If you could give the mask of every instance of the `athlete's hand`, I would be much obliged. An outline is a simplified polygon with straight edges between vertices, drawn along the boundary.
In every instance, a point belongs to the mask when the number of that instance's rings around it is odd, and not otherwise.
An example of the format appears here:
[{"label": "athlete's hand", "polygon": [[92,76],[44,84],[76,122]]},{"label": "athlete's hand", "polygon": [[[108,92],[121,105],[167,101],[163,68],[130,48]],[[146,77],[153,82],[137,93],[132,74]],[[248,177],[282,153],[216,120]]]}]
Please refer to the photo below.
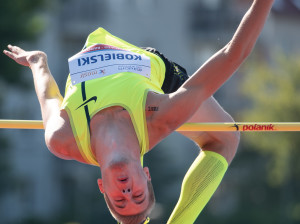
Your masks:
[{"label": "athlete's hand", "polygon": [[20,48],[20,47],[8,45],[9,52],[8,50],[4,50],[3,53],[12,59],[16,62],[21,65],[31,67],[29,66],[33,63],[37,63],[41,58],[45,59],[46,58],[46,54],[44,52],[38,51],[26,51]]}]

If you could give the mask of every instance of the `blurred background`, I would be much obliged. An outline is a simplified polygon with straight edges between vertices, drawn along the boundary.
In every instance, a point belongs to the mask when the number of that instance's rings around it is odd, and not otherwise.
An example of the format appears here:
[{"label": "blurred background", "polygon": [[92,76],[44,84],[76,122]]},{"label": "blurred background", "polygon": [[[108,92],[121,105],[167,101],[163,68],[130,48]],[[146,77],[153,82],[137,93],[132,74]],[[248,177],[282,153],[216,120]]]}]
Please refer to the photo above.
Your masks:
[{"label": "blurred background", "polygon": [[[61,0],[11,0],[1,1],[0,14],[0,45],[3,50],[9,44],[18,45],[27,50],[38,49],[47,52],[50,68],[63,94],[65,81],[68,73],[67,59],[81,50],[89,33],[101,26],[113,34],[137,46],[152,46],[164,53],[167,57],[183,66],[191,74],[215,52],[225,45],[231,38],[243,15],[251,4],[250,0]],[[71,161],[64,161],[53,156],[47,149],[44,142],[44,130],[7,130],[1,129],[0,134],[0,224],[68,224],[115,223],[111,217],[97,186],[96,179],[100,177],[100,169]],[[254,224],[293,224],[300,223],[300,132],[296,133],[242,133],[239,150],[220,187],[198,218],[196,223],[209,224]],[[300,0],[276,0],[269,18],[252,54],[238,71],[214,96],[220,103],[238,122],[264,121],[289,122],[300,122]],[[157,204],[151,216],[151,224],[161,224],[166,222],[177,201],[183,177],[198,152],[195,144],[175,132],[162,142],[150,153],[145,157],[145,164],[149,166],[156,194]],[[35,94],[30,69],[17,65],[1,53],[0,58],[0,119],[41,119],[40,108]]]}]

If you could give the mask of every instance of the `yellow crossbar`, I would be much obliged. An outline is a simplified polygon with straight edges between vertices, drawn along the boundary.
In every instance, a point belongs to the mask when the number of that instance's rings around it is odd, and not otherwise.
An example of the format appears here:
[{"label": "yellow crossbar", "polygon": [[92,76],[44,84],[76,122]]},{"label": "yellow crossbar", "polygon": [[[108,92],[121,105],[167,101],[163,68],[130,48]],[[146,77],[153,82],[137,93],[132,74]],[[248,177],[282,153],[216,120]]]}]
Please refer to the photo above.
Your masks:
[{"label": "yellow crossbar", "polygon": [[11,129],[44,129],[43,122],[44,121],[38,120],[1,120],[0,118],[0,128]]},{"label": "yellow crossbar", "polygon": [[[186,123],[177,129],[177,131],[264,131],[268,132],[277,131],[281,131],[285,132],[290,131],[300,131],[300,122],[250,122],[252,123],[246,122],[239,122],[237,123]],[[0,128],[11,129],[44,129],[42,120],[0,120]]]}]

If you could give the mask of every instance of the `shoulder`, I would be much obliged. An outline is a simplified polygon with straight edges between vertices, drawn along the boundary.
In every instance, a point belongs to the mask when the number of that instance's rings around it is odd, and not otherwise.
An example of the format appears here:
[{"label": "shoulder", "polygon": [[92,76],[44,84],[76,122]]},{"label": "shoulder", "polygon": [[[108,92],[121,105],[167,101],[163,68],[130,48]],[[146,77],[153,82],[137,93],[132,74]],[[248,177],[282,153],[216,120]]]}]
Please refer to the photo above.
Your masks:
[{"label": "shoulder", "polygon": [[63,110],[60,117],[53,118],[53,119],[47,122],[47,125],[45,129],[45,141],[47,146],[51,153],[60,158],[68,160],[73,159],[77,159],[75,158],[74,157],[74,151],[78,151],[77,149],[77,145],[74,137],[72,131],[68,118],[67,113]]},{"label": "shoulder", "polygon": [[46,132],[45,133],[45,141],[48,148],[51,153],[57,157],[62,158],[60,159],[65,159],[67,160],[72,159],[70,152],[70,150],[67,143],[68,141],[68,139],[63,136],[65,135],[60,135],[60,132],[58,131],[48,131]]}]

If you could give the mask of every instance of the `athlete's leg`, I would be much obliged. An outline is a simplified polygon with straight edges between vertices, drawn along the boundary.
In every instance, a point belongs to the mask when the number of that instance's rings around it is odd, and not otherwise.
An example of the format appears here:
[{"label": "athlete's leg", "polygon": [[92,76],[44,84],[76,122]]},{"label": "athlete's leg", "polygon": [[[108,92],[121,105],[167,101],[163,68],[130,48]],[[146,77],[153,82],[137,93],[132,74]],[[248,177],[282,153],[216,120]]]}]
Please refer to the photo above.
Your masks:
[{"label": "athlete's leg", "polygon": [[[184,178],[179,199],[167,223],[169,224],[194,223],[196,219],[211,197],[220,184],[230,162],[233,158],[237,148],[239,140],[239,136],[238,133],[218,132],[179,132],[193,140],[203,149],[190,167]],[[192,116],[188,122],[232,122],[233,120],[230,115],[223,110],[213,97],[211,97],[203,103],[196,113]]]},{"label": "athlete's leg", "polygon": [[[180,132],[180,133],[193,140],[204,150],[208,150],[217,152],[227,159],[228,162],[230,163],[234,156],[237,149],[238,144],[239,140],[239,133],[229,132]],[[165,93],[172,93],[176,91],[181,85],[185,83],[189,78],[185,69],[179,65],[169,60],[162,54],[155,49],[151,48],[146,48],[146,50],[159,56],[164,62],[166,67],[166,71],[165,78],[162,88]],[[225,112],[221,106],[217,102],[213,97],[209,97],[205,102],[204,101],[200,107],[188,122],[196,123],[197,122],[233,122],[233,120],[229,114]]]},{"label": "athlete's leg", "polygon": [[[216,152],[224,156],[229,164],[232,161],[237,149],[239,141],[239,132],[194,132],[186,131],[184,132],[178,132],[189,138],[196,142],[202,150],[207,150]],[[218,103],[213,97],[210,97],[201,105],[197,111],[187,122],[195,123],[208,122],[234,122],[232,118]]]}]

